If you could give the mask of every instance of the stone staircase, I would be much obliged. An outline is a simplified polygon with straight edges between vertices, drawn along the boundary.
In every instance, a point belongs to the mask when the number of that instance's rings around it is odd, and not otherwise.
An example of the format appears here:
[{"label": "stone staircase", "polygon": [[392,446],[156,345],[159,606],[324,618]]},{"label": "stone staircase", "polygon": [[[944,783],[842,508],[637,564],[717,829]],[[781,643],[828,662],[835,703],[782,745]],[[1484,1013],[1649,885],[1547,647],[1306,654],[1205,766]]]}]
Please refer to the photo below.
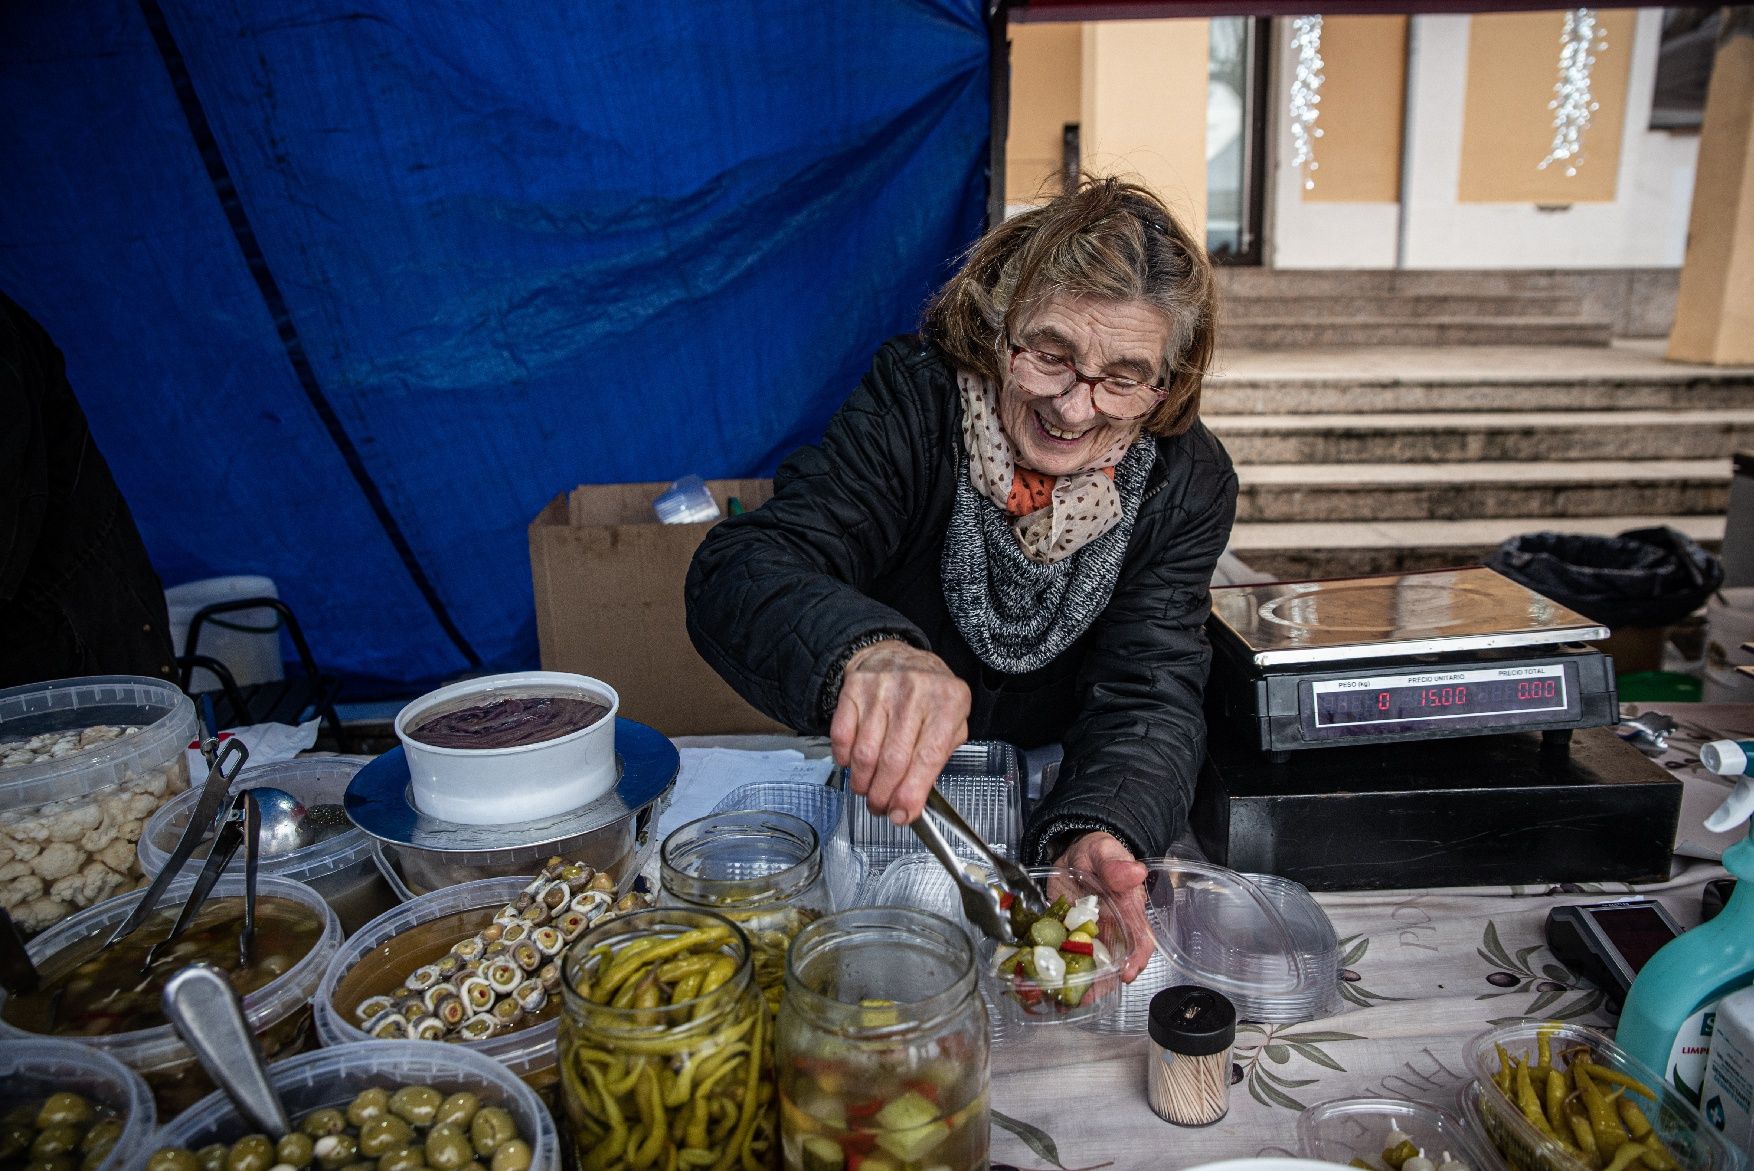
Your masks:
[{"label": "stone staircase", "polygon": [[1733,451],[1754,449],[1754,370],[1675,365],[1662,360],[1660,342],[1622,342],[1606,347],[1326,347],[1308,350],[1226,351],[1203,399],[1203,417],[1237,462],[1241,488],[1232,551],[1252,568],[1284,580],[1476,564],[1510,536],[1547,529],[1610,535],[1634,527],[1668,523],[1712,547],[1721,539]]}]

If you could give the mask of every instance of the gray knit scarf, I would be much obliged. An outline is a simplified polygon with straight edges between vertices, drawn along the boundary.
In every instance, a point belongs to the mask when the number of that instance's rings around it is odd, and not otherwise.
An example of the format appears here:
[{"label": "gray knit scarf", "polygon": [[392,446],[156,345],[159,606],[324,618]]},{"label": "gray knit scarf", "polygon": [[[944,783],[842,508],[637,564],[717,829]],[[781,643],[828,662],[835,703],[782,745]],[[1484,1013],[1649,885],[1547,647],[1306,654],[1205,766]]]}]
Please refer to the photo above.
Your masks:
[{"label": "gray knit scarf", "polygon": [[959,632],[984,664],[1010,675],[1037,670],[1055,659],[1089,628],[1111,599],[1156,453],[1155,438],[1144,433],[1115,467],[1114,482],[1123,511],[1115,525],[1067,558],[1043,565],[1026,557],[1003,511],[976,491],[967,474],[957,475],[957,490],[941,562],[941,578],[947,608]]}]

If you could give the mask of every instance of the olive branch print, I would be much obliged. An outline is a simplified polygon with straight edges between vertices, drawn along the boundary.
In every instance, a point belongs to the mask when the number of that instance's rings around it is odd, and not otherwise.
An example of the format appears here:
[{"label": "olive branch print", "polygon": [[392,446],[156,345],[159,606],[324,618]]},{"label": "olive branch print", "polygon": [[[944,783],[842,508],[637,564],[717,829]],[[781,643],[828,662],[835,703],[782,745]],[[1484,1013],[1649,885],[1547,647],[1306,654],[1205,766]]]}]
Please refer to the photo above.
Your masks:
[{"label": "olive branch print", "polygon": [[[1487,982],[1498,990],[1481,994],[1475,998],[1480,1000],[1534,993],[1534,999],[1516,1016],[1494,1019],[1490,1023],[1499,1025],[1525,1017],[1540,1016],[1555,1020],[1574,1020],[1596,1014],[1603,1007],[1604,997],[1599,990],[1579,985],[1572,973],[1556,962],[1545,962],[1537,969],[1530,961],[1545,945],[1538,943],[1518,949],[1513,956],[1502,945],[1495,922],[1488,920],[1477,955],[1489,966],[1496,969],[1486,976]],[[1562,1004],[1567,994],[1576,992],[1576,998]]]},{"label": "olive branch print", "polygon": [[1376,1003],[1396,1001],[1402,999],[1371,991],[1363,985],[1357,967],[1368,951],[1371,938],[1366,934],[1359,934],[1340,940],[1342,952],[1339,991],[1344,999],[1353,1004],[1366,1007]]},{"label": "olive branch print", "polygon": [[[1288,1092],[1315,1084],[1321,1077],[1293,1078],[1279,1072],[1269,1066],[1288,1066],[1295,1056],[1317,1066],[1344,1073],[1346,1069],[1322,1047],[1333,1042],[1361,1040],[1360,1036],[1344,1032],[1324,1031],[1292,1032],[1297,1026],[1243,1024],[1238,1026],[1237,1052],[1242,1080],[1246,1080],[1251,1096],[1264,1105],[1302,1111],[1308,1106]],[[1259,1035],[1260,1041],[1251,1049],[1246,1049],[1242,1038],[1249,1034]]]}]

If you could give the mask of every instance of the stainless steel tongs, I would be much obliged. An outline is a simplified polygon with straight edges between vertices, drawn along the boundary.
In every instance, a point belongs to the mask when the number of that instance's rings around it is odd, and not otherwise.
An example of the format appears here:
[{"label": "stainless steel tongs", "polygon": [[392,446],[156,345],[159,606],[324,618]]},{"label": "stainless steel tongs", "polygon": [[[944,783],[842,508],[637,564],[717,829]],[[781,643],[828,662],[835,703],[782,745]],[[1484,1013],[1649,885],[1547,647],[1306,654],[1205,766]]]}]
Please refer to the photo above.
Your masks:
[{"label": "stainless steel tongs", "polygon": [[[1000,895],[1008,893],[1034,915],[1046,914],[1049,904],[1034,878],[1018,863],[997,853],[971,829],[956,808],[935,787],[929,794],[925,812],[911,824],[914,831],[924,845],[949,872],[958,889],[966,917],[989,937],[1006,944],[1016,945],[1020,942]],[[938,818],[971,846],[989,871],[985,874],[976,863],[960,857],[952,848],[938,822]]]},{"label": "stainless steel tongs", "polygon": [[170,932],[149,951],[145,963],[149,969],[161,952],[181,936],[204,903],[212,888],[227,868],[241,843],[245,849],[245,859],[243,924],[239,936],[239,966],[249,965],[255,922],[256,883],[259,862],[260,808],[254,790],[244,790],[236,795],[209,852],[207,860]]}]

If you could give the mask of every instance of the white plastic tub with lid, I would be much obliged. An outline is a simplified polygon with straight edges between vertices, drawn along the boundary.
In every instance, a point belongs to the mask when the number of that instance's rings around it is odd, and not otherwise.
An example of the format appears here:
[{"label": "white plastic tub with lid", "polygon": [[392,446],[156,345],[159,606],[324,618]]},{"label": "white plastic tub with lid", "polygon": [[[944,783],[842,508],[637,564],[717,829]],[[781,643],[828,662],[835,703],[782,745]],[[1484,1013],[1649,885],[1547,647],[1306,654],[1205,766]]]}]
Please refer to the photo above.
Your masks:
[{"label": "white plastic tub with lid", "polygon": [[108,1157],[89,1171],[121,1171],[141,1159],[151,1149],[157,1118],[152,1096],[139,1075],[113,1057],[73,1041],[58,1039],[22,1040],[9,1039],[0,1052],[0,1106],[47,1097],[56,1092],[71,1091],[108,1110],[124,1127]]},{"label": "white plastic tub with lid", "polygon": [[0,690],[0,745],[22,745],[34,737],[105,726],[136,727],[135,731],[56,758],[4,765],[4,759],[23,759],[28,752],[0,750],[0,903],[26,931],[41,930],[72,912],[98,902],[140,879],[134,846],[150,813],[189,786],[185,749],[198,732],[193,702],[172,684],[144,677],[101,676],[45,682]]},{"label": "white plastic tub with lid", "polygon": [[[465,1047],[418,1041],[375,1041],[343,1045],[297,1056],[269,1066],[269,1077],[295,1127],[302,1117],[317,1109],[345,1106],[361,1091],[375,1086],[393,1090],[404,1085],[426,1085],[445,1093],[468,1092],[478,1095],[483,1106],[500,1106],[512,1114],[521,1137],[531,1146],[531,1171],[559,1171],[560,1145],[554,1121],[535,1093],[499,1064]],[[214,1092],[163,1126],[149,1151],[177,1146],[193,1151],[212,1143],[233,1141],[254,1131],[223,1092]],[[127,1171],[141,1171],[145,1158]]]},{"label": "white plastic tub with lid", "polygon": [[[397,899],[374,862],[373,839],[354,826],[300,849],[262,861],[260,872],[308,884],[324,896],[338,915],[344,934],[352,932],[374,917],[395,905]],[[236,779],[231,792],[267,786],[284,790],[308,807],[323,804],[341,805],[350,779],[363,767],[360,761],[341,758],[310,758],[246,768]],[[147,877],[156,876],[179,841],[199,800],[199,792],[190,789],[160,808],[147,822],[138,844],[139,863]],[[244,867],[244,851],[238,850],[226,873],[241,875]],[[197,861],[206,857],[207,849],[199,848],[194,856]]]},{"label": "white plastic tub with lid", "polygon": [[[322,897],[303,884],[265,875],[258,880],[258,899],[274,898],[296,903],[317,915],[322,927],[310,950],[279,977],[243,998],[244,1015],[266,1056],[294,1051],[305,1042],[309,1026],[308,1006],[341,939],[340,924]],[[130,1032],[81,1036],[79,1042],[113,1057],[142,1074],[162,1113],[187,1105],[211,1087],[191,1052],[168,1023]],[[33,939],[27,952],[38,969],[51,979],[60,972],[53,958],[70,947],[106,937],[125,919],[144,894],[138,891],[109,900],[70,917]],[[190,893],[192,876],[172,882],[149,923],[138,930],[149,931],[165,911],[175,912]],[[6,994],[0,990],[0,1050],[18,1040],[39,1038],[5,1020]],[[242,897],[243,878],[226,875],[217,882],[209,898]]]},{"label": "white plastic tub with lid", "polygon": [[[444,938],[440,956],[452,944],[484,926],[493,911],[511,902],[530,885],[532,876],[481,879],[422,895],[367,923],[341,946],[329,963],[316,993],[314,1013],[318,1038],[325,1047],[357,1042],[378,1047],[398,1042],[371,1039],[355,1022],[349,1006],[338,1006],[336,996],[348,974],[364,960],[375,955],[395,938],[422,925],[464,912],[482,911],[487,913],[475,927]],[[556,1042],[560,1015],[557,1010],[550,1019],[522,1029],[477,1041],[432,1042],[477,1053],[496,1061],[539,1090],[547,1091],[559,1078]]]}]

